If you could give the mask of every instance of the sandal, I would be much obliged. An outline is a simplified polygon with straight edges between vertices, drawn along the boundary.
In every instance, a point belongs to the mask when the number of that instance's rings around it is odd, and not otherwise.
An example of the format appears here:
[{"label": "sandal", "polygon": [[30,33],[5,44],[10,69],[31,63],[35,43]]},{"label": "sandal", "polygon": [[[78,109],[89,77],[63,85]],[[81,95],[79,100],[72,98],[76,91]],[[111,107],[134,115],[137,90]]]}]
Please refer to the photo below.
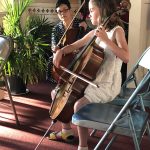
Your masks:
[{"label": "sandal", "polygon": [[66,142],[70,143],[74,141],[74,137],[73,133],[67,133],[60,131],[58,132],[53,132],[49,134],[48,138],[49,140],[53,140],[58,141],[56,140],[61,141],[62,140]]}]

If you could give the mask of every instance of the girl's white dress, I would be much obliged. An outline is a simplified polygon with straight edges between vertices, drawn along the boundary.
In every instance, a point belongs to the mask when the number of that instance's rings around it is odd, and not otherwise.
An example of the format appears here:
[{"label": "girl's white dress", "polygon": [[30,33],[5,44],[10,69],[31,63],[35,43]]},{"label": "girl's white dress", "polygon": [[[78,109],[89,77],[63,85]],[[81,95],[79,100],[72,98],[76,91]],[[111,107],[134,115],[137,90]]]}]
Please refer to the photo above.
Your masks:
[{"label": "girl's white dress", "polygon": [[[90,102],[97,103],[105,103],[111,101],[119,94],[121,87],[122,78],[121,77],[121,72],[122,60],[117,57],[113,53],[110,49],[108,49],[106,45],[97,38],[96,41],[97,44],[101,46],[104,50],[104,59],[102,64],[101,65],[96,78],[93,82],[99,85],[99,88],[95,87],[91,85],[88,85],[84,93],[84,95]],[[115,30],[118,28],[123,28],[119,26],[117,26],[108,32],[107,33],[108,37],[113,41],[115,41]]]}]

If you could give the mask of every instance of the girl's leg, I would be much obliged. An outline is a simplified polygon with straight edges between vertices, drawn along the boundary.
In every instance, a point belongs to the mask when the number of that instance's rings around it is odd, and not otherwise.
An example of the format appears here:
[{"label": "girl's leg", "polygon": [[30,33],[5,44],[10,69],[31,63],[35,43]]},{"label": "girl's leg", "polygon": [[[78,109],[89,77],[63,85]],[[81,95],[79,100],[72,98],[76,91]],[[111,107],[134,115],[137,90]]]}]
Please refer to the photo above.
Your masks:
[{"label": "girl's leg", "polygon": [[74,112],[76,112],[81,108],[86,105],[90,103],[87,98],[83,97],[77,101],[74,106]]},{"label": "girl's leg", "polygon": [[[79,137],[79,145],[78,149],[88,149],[88,143],[87,145],[88,135],[88,128],[84,128],[84,127],[77,126],[78,133]],[[76,112],[82,107],[90,103],[84,96],[83,98],[82,98],[75,103],[74,108],[74,112]]]},{"label": "girl's leg", "polygon": [[62,123],[62,129],[69,130],[71,129],[71,124],[69,123]]},{"label": "girl's leg", "polygon": [[82,147],[88,147],[87,141],[88,139],[88,128],[84,128],[84,127],[77,126],[78,133],[79,137],[79,146]]}]

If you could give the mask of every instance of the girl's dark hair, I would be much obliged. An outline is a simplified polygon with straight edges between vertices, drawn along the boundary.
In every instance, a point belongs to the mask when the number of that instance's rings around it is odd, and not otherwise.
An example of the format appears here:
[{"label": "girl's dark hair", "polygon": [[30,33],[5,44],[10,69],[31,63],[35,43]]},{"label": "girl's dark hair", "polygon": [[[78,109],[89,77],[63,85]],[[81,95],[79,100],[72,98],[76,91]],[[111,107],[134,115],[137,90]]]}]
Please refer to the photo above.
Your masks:
[{"label": "girl's dark hair", "polygon": [[58,0],[56,4],[55,8],[57,8],[61,5],[63,4],[67,5],[68,8],[71,9],[71,6],[69,0]]},{"label": "girl's dark hair", "polygon": [[[103,21],[108,17],[110,17],[117,9],[117,5],[118,7],[116,0],[92,0],[92,1],[96,6],[100,8],[101,18],[102,16],[102,21]],[[112,19],[110,19],[108,24],[107,25],[107,29],[109,30],[113,28],[117,25],[119,25],[123,27],[124,27],[122,22],[119,16],[114,16],[116,17],[112,17]]]}]

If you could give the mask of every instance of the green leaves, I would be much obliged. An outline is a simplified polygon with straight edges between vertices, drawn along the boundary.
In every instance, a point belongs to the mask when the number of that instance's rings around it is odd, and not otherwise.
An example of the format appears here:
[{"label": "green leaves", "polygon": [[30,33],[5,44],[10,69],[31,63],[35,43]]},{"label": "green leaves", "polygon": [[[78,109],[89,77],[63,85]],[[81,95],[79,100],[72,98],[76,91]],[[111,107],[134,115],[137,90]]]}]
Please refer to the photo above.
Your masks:
[{"label": "green leaves", "polygon": [[33,83],[39,82],[37,81],[42,78],[44,73],[45,73],[46,66],[45,51],[50,51],[51,32],[52,30],[53,25],[47,19],[47,18],[40,16],[31,16],[27,18],[26,19],[24,29],[21,25],[21,18],[23,13],[31,3],[33,1],[31,0],[5,0],[7,13],[3,20],[4,28],[4,33],[12,37],[14,43],[14,47],[10,55],[9,59],[5,68],[6,73],[10,75],[17,75],[23,78],[24,82]]},{"label": "green leaves", "polygon": [[7,12],[6,16],[4,16],[4,18],[3,25],[5,34],[10,36],[15,37],[21,34],[22,34],[21,24],[20,19],[23,13],[30,4],[31,4],[32,0],[4,0],[5,6],[5,8]]}]

